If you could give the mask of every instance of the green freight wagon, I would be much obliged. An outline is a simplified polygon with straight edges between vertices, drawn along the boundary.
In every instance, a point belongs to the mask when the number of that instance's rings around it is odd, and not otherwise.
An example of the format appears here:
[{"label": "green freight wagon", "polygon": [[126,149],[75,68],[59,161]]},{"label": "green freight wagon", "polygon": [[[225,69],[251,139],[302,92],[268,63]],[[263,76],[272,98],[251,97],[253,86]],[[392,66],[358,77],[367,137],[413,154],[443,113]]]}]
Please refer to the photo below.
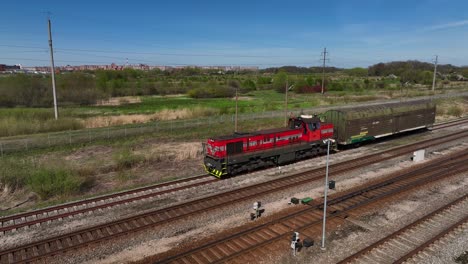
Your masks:
[{"label": "green freight wagon", "polygon": [[435,121],[436,105],[431,101],[430,100],[419,101],[395,103],[339,109],[326,111],[324,115],[326,122],[330,122],[334,124],[334,137],[339,145],[345,145],[358,144],[362,142],[386,136],[408,131],[432,127]]}]

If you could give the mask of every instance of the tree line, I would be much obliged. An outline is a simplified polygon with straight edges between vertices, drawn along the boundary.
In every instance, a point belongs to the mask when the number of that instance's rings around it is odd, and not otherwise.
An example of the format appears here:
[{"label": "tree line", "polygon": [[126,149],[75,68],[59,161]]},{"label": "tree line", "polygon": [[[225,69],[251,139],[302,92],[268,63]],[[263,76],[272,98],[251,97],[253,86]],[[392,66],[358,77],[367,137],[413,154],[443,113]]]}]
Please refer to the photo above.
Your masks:
[{"label": "tree line", "polygon": [[[236,90],[241,93],[245,93],[255,90],[271,89],[283,93],[287,82],[296,93],[310,92],[312,87],[320,85],[322,69],[318,67],[283,66],[275,68],[268,68],[257,71],[221,72],[217,70],[208,70],[197,68],[174,69],[166,71],[157,70],[145,71],[130,69],[126,69],[122,71],[108,71],[102,70],[65,73],[57,74],[56,79],[58,100],[60,104],[90,105],[99,100],[117,96],[163,95],[172,94],[187,94],[194,98],[225,97],[231,97],[235,95]],[[343,69],[332,67],[325,67],[326,76],[325,85],[329,91],[339,91],[349,89],[357,90],[394,87],[398,84],[411,83],[432,84],[433,64],[416,61],[397,61],[399,62],[379,63],[366,68],[359,68]],[[49,75],[36,75],[15,74],[0,76],[0,107],[12,107],[16,106],[39,107],[52,105],[52,97],[51,80]],[[459,67],[448,65],[438,65],[439,79],[462,75],[468,79],[468,67]],[[393,78],[384,78],[393,75]]]}]

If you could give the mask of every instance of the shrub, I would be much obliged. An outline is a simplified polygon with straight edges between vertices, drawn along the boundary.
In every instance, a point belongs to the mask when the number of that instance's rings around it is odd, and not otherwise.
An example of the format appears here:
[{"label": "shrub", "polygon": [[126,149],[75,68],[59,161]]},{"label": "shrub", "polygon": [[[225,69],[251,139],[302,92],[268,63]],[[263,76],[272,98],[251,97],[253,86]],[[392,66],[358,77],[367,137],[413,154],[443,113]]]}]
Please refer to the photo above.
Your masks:
[{"label": "shrub", "polygon": [[452,107],[451,105],[447,111],[447,114],[451,116],[461,117],[463,113],[463,111],[462,107],[456,105],[452,105]]},{"label": "shrub", "polygon": [[48,199],[55,196],[70,195],[79,192],[82,184],[85,182],[82,178],[77,177],[73,175],[68,171],[64,169],[52,169],[38,168],[28,179],[28,184],[31,189],[44,200]]},{"label": "shrub", "polygon": [[25,160],[20,160],[13,158],[0,158],[0,189],[8,190],[10,192],[14,192],[15,190],[23,188],[26,184],[28,179],[34,170],[30,163]]},{"label": "shrub", "polygon": [[193,98],[223,98],[230,97],[234,96],[235,92],[234,88],[223,86],[218,86],[214,87],[210,87],[198,88],[192,89],[188,91],[188,96],[189,96]]},{"label": "shrub", "polygon": [[141,155],[137,155],[132,153],[129,149],[126,148],[114,154],[113,158],[114,158],[118,170],[122,170],[131,168],[136,165],[144,161],[146,159]]},{"label": "shrub", "polygon": [[245,80],[242,84],[242,86],[241,90],[244,94],[245,93],[256,90],[256,86],[255,82],[249,79]]}]

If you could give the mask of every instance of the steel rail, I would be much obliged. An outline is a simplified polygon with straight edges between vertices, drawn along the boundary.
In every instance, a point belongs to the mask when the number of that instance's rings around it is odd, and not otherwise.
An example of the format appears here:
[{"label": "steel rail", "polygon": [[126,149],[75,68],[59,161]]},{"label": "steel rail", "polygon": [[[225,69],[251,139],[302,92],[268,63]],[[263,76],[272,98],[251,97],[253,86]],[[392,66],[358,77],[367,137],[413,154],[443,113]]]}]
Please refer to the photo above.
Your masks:
[{"label": "steel rail", "polygon": [[[163,183],[110,194],[83,200],[62,204],[41,209],[7,216],[0,218],[0,233],[21,228],[21,227],[30,226],[49,221],[66,218],[67,217],[118,205],[153,197],[160,195],[204,185],[218,181],[210,176],[205,175],[177,180]],[[171,188],[168,189],[146,194],[143,194],[136,196],[106,203],[99,205],[93,205],[99,202],[118,199],[122,197],[146,192],[156,190],[161,188]],[[194,181],[197,181],[207,179],[207,181],[198,182],[191,184],[178,187],[170,187]],[[49,216],[48,213],[54,212],[58,212],[61,210],[65,210],[66,212]],[[90,206],[82,209],[74,209],[80,206]],[[30,220],[26,219],[29,217],[35,217],[35,219]],[[10,224],[8,223],[20,221],[23,220],[22,222]]]},{"label": "steel rail", "polygon": [[[138,231],[162,224],[197,213],[202,213],[207,211],[207,209],[196,209],[195,203],[201,201],[209,201],[221,200],[221,205],[228,205],[233,203],[233,200],[226,198],[226,194],[235,194],[244,198],[238,198],[238,201],[249,199],[251,197],[256,197],[261,194],[266,194],[322,178],[318,176],[310,178],[311,172],[307,173],[300,173],[296,175],[273,180],[269,182],[258,184],[193,201],[169,208],[146,213],[123,219],[110,223],[80,230],[59,236],[39,241],[0,252],[0,259],[7,258],[11,255],[15,255],[14,252],[26,252],[30,251],[34,252],[27,261],[41,258],[49,254],[57,254],[60,252],[84,246],[88,244],[110,239],[110,238]],[[466,136],[466,133],[458,132],[451,136],[446,136],[442,139],[437,140],[433,139],[425,141],[425,143],[413,144],[385,151],[378,154],[373,154],[363,158],[362,157],[342,163],[341,167],[341,171],[348,171],[352,168],[356,168],[363,165],[395,157],[412,151],[416,148],[449,141]],[[266,185],[272,186],[277,185],[281,180],[284,184],[283,187],[277,187],[275,189]],[[45,253],[39,254],[39,248],[48,248]],[[208,210],[219,208],[219,204],[216,206],[208,206]],[[253,192],[249,195],[244,194],[249,188]],[[319,173],[323,168],[312,170],[312,172]],[[185,206],[187,211],[181,212],[181,206]],[[67,241],[65,246],[59,241]],[[296,179],[296,183],[290,182]],[[339,168],[337,165],[332,168]]]},{"label": "steel rail", "polygon": [[468,199],[468,194],[465,195],[447,204],[417,220],[393,233],[383,238],[369,246],[340,261],[336,264],[342,264],[351,262],[363,256],[374,249],[379,247],[391,240],[399,236],[405,232],[409,230],[443,212],[449,210],[453,206],[459,204],[467,199]]},{"label": "steel rail", "polygon": [[[307,207],[296,212],[273,221],[249,229],[209,243],[180,254],[166,258],[157,260],[158,263],[224,263],[240,256],[248,253],[258,248],[272,243],[284,238],[290,234],[290,232],[279,232],[271,226],[277,226],[282,223],[285,227],[292,227],[286,223],[288,220],[299,217],[311,212],[315,211],[318,217],[313,221],[309,221],[302,225],[299,224],[295,225],[295,230],[300,232],[317,225],[321,223],[321,212],[322,204],[319,202],[311,207]],[[350,192],[344,195],[338,195],[333,199],[330,200],[330,205],[341,208],[340,210],[328,212],[330,219],[335,218],[355,209],[363,207],[385,198],[422,186],[427,183],[442,179],[458,173],[465,172],[468,167],[465,156],[463,159],[459,159],[454,165],[429,171],[425,170],[422,175],[416,172],[398,176],[399,182],[395,179],[389,179],[376,184]],[[228,243],[232,240],[245,237],[249,234],[259,233],[266,228],[276,234],[253,245],[249,245],[226,256],[214,260],[204,261],[205,256],[209,255],[213,257],[214,253],[198,253],[208,250],[212,247],[221,247],[221,243]],[[241,242],[238,241],[231,244],[240,246]],[[355,199],[358,195],[361,199]],[[370,195],[373,191],[374,195]],[[190,256],[197,256],[193,258]]]}]

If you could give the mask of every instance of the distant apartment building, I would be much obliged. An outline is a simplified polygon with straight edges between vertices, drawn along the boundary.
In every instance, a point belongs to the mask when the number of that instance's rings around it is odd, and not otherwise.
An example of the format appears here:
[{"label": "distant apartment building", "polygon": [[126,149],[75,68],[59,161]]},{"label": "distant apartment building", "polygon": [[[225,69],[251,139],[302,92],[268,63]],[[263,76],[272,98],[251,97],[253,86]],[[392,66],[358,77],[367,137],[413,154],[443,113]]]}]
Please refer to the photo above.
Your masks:
[{"label": "distant apartment building", "polygon": [[[166,66],[139,64],[119,65],[112,63],[113,64],[101,65],[80,65],[74,66],[70,65],[62,66],[56,66],[55,68],[57,72],[64,72],[83,71],[88,70],[92,71],[99,70],[115,70],[117,71],[127,69],[131,69],[147,71],[157,69],[164,71],[175,69],[195,68],[216,70],[223,71],[230,71],[249,70],[254,71],[258,70],[258,67],[230,66]],[[50,66],[44,66],[22,67],[18,65],[9,66],[11,65],[0,64],[0,72],[11,71],[17,71],[21,69],[22,72],[41,73],[50,73]]]},{"label": "distant apartment building", "polygon": [[13,71],[20,70],[21,68],[21,66],[19,65],[12,65],[0,64],[0,72]]}]

